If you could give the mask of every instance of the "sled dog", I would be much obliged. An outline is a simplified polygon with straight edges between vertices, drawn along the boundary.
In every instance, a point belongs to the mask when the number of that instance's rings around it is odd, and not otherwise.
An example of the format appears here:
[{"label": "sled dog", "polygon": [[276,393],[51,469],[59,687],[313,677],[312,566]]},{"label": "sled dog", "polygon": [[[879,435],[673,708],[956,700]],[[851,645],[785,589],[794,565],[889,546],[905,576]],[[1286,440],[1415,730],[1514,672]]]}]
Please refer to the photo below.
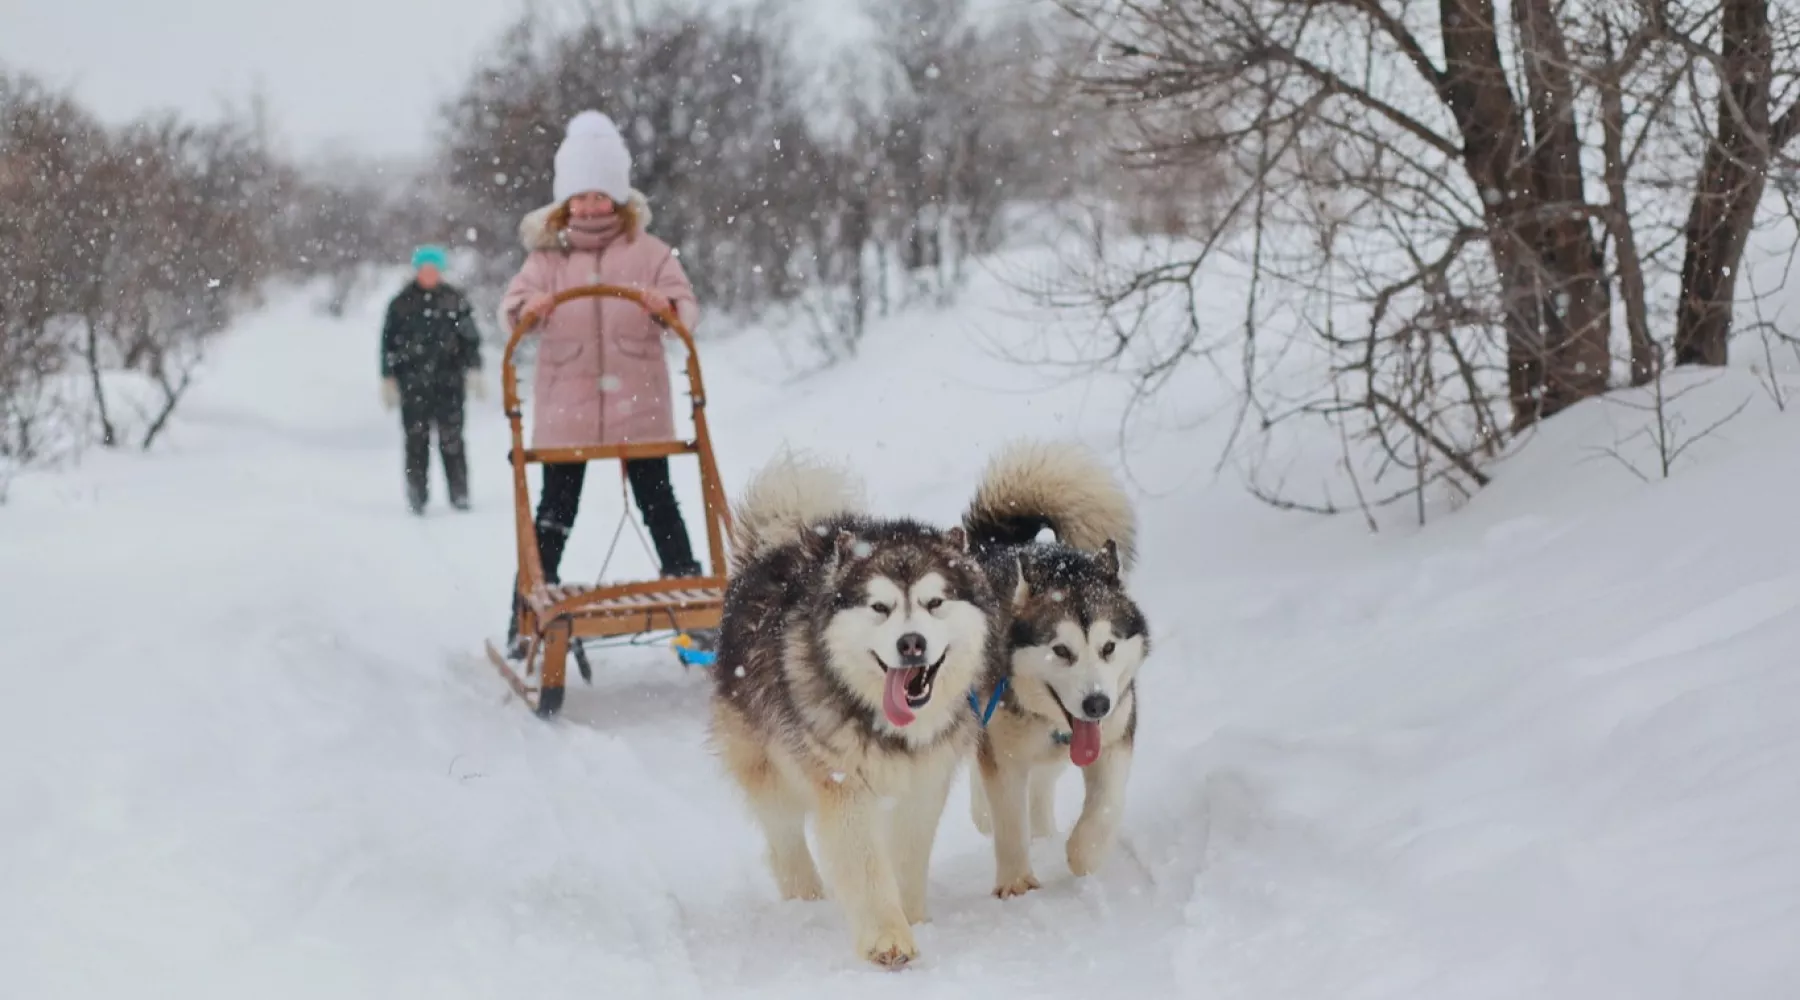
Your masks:
[{"label": "sled dog", "polygon": [[[948,790],[960,761],[973,754],[980,726],[968,702],[977,685],[991,687],[1004,669],[1005,647],[997,599],[968,550],[965,530],[872,516],[863,510],[859,484],[846,473],[807,458],[780,456],[752,480],[734,512],[732,578],[726,591],[714,675],[711,739],[729,774],[741,787],[767,842],[767,859],[783,899],[822,899],[827,885],[848,918],[858,954],[882,966],[901,967],[919,954],[910,926],[926,918],[927,867]],[[813,818],[824,881],[808,846],[804,825]]]},{"label": "sled dog", "polygon": [[[1122,814],[1137,722],[1137,673],[1150,648],[1147,620],[1123,583],[1135,553],[1135,518],[1124,490],[1100,460],[1078,446],[1026,441],[1002,450],[992,458],[963,520],[972,549],[1002,602],[1008,638],[1006,683],[979,742],[971,805],[976,826],[994,839],[997,896],[1007,898],[1039,887],[1029,860],[1029,836],[1055,837],[1054,790],[1066,762],[1081,767],[1086,791],[1082,809],[1066,843],[1067,866],[1079,877],[1095,871],[1110,852]],[[992,688],[983,688],[979,706],[986,711],[995,698]],[[1056,535],[1054,543],[1036,540],[1046,527]]]}]

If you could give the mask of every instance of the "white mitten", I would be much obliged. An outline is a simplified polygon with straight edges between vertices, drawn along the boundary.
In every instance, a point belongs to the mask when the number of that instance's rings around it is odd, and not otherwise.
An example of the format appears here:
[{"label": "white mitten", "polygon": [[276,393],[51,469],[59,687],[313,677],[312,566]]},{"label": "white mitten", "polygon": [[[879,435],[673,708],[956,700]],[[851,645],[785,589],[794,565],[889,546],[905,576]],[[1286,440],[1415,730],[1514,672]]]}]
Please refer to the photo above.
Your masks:
[{"label": "white mitten", "polygon": [[399,387],[396,380],[390,377],[382,379],[381,395],[384,407],[391,411],[398,406],[400,399]]},{"label": "white mitten", "polygon": [[474,369],[466,371],[465,382],[467,394],[476,401],[485,400],[487,395],[485,384],[481,377],[481,371]]}]

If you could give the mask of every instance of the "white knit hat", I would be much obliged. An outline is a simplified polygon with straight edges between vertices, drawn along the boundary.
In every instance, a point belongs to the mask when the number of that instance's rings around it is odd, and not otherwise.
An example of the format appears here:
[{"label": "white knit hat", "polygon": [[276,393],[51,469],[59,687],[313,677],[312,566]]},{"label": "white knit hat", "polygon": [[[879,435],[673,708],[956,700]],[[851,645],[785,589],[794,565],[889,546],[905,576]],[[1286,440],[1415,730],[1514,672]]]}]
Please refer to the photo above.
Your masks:
[{"label": "white knit hat", "polygon": [[567,124],[565,137],[554,157],[553,199],[558,205],[575,195],[586,192],[599,192],[622,204],[628,201],[632,193],[630,180],[631,162],[630,153],[617,127],[609,117],[597,111],[587,110],[576,114]]}]

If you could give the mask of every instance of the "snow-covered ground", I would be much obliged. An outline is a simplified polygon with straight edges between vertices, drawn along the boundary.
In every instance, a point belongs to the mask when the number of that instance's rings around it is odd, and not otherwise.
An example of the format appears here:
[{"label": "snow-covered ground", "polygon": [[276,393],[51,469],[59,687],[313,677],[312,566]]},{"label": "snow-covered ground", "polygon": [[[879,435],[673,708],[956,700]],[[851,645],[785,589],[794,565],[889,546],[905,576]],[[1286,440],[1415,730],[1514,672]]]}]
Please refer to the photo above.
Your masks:
[{"label": "snow-covered ground", "polygon": [[[374,367],[377,300],[340,324],[289,299],[234,332],[157,455],[93,455],[77,470],[21,478],[0,518],[0,996],[25,998],[286,998],[837,997],[1572,998],[1781,998],[1800,980],[1800,552],[1792,506],[1800,491],[1800,415],[1778,413],[1747,374],[1734,373],[1680,401],[1696,425],[1750,397],[1745,413],[1687,454],[1675,478],[1647,485],[1590,448],[1630,436],[1646,416],[1607,402],[1559,418],[1467,508],[1422,530],[1363,534],[1359,522],[1277,514],[1208,474],[1224,427],[1146,433],[1128,464],[1143,488],[1144,556],[1136,582],[1157,636],[1121,848],[1101,874],[1077,883],[1050,842],[1036,845],[1042,891],[1004,903],[991,898],[992,853],[969,821],[964,777],[940,833],[921,963],[895,976],[857,962],[835,905],[778,902],[753,827],[703,744],[707,679],[660,648],[609,652],[549,725],[512,703],[479,646],[504,626],[511,557],[504,426],[493,398],[470,416],[475,511],[448,513],[437,471],[430,517],[405,514],[396,419],[378,407]],[[946,520],[957,514],[987,453],[1012,433],[1071,435],[1110,448],[1124,390],[1106,381],[1061,382],[993,360],[981,345],[1034,327],[995,281],[984,277],[962,310],[883,322],[853,365],[790,385],[764,339],[735,337],[706,354],[714,420],[729,488],[786,442],[855,460],[881,508]],[[598,566],[622,506],[610,475],[592,478],[568,569]],[[628,527],[621,573],[649,567]],[[1081,790],[1067,777],[1058,814],[1066,830]],[[692,518],[698,502],[690,475],[676,479]]]}]

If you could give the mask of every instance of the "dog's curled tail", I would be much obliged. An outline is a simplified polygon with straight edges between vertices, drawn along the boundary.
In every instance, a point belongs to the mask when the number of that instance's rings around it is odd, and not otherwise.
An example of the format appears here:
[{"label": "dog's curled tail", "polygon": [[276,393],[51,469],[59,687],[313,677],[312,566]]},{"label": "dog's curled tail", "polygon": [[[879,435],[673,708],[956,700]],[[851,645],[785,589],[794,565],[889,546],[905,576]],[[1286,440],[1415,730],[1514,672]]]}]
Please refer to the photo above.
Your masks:
[{"label": "dog's curled tail", "polygon": [[768,463],[753,477],[734,506],[732,531],[733,571],[741,570],[748,562],[773,549],[795,540],[814,523],[837,515],[862,512],[866,506],[862,482],[849,471],[812,456],[786,450]]},{"label": "dog's curled tail", "polygon": [[962,522],[976,548],[1029,543],[1047,526],[1061,543],[1096,553],[1110,540],[1117,548],[1121,568],[1128,570],[1135,560],[1135,517],[1129,497],[1111,470],[1089,448],[1073,443],[1028,440],[1011,443],[991,458]]}]

